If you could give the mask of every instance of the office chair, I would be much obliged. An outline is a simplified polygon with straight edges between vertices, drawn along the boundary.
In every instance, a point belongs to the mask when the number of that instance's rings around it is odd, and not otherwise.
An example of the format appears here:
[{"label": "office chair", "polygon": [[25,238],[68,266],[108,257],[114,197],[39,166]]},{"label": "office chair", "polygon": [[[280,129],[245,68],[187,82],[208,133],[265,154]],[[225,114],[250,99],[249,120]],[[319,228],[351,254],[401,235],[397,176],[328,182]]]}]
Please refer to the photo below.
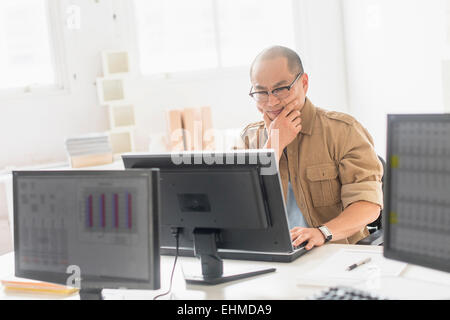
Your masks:
[{"label": "office chair", "polygon": [[[383,243],[382,217],[382,209],[379,216],[376,220],[371,223],[367,225],[367,227],[370,233],[370,235],[356,243],[356,244],[365,245],[382,245]],[[380,156],[378,156],[378,157],[382,164],[383,168],[383,176],[381,180],[382,181],[383,197],[383,202],[384,200],[384,193],[385,195],[384,188],[384,177],[386,170],[386,163],[384,159]]]}]

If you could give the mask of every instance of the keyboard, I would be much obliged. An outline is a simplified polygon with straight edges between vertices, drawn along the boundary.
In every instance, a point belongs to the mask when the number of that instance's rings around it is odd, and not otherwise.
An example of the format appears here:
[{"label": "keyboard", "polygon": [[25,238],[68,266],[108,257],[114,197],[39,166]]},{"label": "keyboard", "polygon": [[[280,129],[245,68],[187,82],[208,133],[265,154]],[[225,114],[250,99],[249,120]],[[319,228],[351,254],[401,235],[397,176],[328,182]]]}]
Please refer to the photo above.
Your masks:
[{"label": "keyboard", "polygon": [[388,299],[372,293],[350,287],[344,286],[332,286],[313,296],[308,299],[313,300],[388,300]]},{"label": "keyboard", "polygon": [[302,249],[306,246],[308,242],[306,241],[297,246],[293,246],[293,249],[296,250]]}]

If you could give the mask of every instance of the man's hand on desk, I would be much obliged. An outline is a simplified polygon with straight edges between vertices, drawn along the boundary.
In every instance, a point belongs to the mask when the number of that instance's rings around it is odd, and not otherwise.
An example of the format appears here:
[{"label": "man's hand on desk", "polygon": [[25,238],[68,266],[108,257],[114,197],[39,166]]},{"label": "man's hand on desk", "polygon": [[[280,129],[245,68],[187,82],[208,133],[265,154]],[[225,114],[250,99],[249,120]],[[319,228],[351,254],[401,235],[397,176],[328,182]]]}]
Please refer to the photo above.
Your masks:
[{"label": "man's hand on desk", "polygon": [[294,227],[290,232],[292,242],[294,247],[299,245],[306,241],[307,241],[305,248],[307,250],[311,250],[315,246],[322,246],[325,242],[325,237],[319,229],[315,228],[308,228]]}]

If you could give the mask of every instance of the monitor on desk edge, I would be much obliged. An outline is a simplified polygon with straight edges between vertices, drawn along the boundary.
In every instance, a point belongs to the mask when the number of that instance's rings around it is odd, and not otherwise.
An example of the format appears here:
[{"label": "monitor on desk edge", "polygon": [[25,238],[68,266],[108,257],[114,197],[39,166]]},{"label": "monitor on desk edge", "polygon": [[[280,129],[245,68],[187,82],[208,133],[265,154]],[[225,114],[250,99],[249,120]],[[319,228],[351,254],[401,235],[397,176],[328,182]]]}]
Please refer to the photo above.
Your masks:
[{"label": "monitor on desk edge", "polygon": [[13,171],[14,226],[15,276],[20,277],[78,287],[81,299],[102,299],[102,288],[160,289],[160,265],[158,224],[159,210],[159,171],[155,169],[130,171]]},{"label": "monitor on desk edge", "polygon": [[383,220],[384,238],[384,257],[419,265],[443,271],[450,272],[450,119],[450,114],[389,114],[387,120],[387,166],[385,184],[385,204]]}]

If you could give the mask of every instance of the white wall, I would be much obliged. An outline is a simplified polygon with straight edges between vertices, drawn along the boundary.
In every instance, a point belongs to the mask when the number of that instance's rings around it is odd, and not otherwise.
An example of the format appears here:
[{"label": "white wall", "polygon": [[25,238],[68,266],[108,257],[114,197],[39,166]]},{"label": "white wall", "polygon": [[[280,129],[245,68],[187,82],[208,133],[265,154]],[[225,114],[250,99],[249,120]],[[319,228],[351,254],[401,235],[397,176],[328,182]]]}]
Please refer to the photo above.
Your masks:
[{"label": "white wall", "polygon": [[348,112],[347,78],[342,13],[340,1],[332,0],[303,0],[301,1],[295,1],[298,5],[298,22],[300,31],[298,46],[298,51],[302,58],[306,71],[309,76],[310,83],[308,95],[317,106],[338,111]]},{"label": "white wall", "polygon": [[385,157],[386,141],[386,113],[431,113],[444,111],[443,100],[441,63],[445,38],[444,17],[445,11],[444,0],[342,0],[346,59],[349,93],[349,112],[360,120],[373,136],[377,152]]},{"label": "white wall", "polygon": [[[107,1],[96,2],[85,0],[76,1],[82,9],[81,30],[70,31],[63,28],[64,41],[63,45],[65,49],[70,88],[68,93],[41,95],[32,93],[27,96],[21,96],[0,100],[0,168],[7,166],[19,166],[40,163],[63,161],[67,158],[64,149],[64,140],[66,136],[107,130],[107,111],[97,105],[96,96],[95,78],[101,75],[99,50],[112,46],[114,42],[112,27],[112,12],[111,3]],[[64,18],[66,5],[75,1],[61,0],[61,14]],[[64,19],[58,22],[63,25]]]},{"label": "white wall", "polygon": [[[63,18],[67,4],[75,4],[81,7],[81,30],[70,31],[64,28],[64,42],[70,86],[70,92],[66,94],[22,97],[0,101],[0,168],[7,166],[19,166],[42,163],[65,161],[64,137],[74,135],[108,130],[107,109],[98,105],[94,82],[96,77],[102,76],[100,54],[102,50],[120,49],[124,48],[130,51],[133,71],[137,71],[137,61],[132,11],[128,0],[95,1],[81,0],[61,0],[61,11]],[[224,71],[190,73],[169,79],[154,77],[144,78],[135,73],[130,83],[130,100],[135,103],[137,120],[136,139],[137,151],[148,151],[151,135],[164,133],[166,129],[164,109],[211,105],[213,114],[213,124],[217,129],[240,128],[252,121],[258,121],[260,117],[248,95],[250,87],[247,68]],[[310,77],[310,89],[309,96],[316,105],[347,112],[347,93],[341,9],[338,0],[303,0],[294,2],[296,6],[294,14],[298,33],[296,49],[302,57],[304,66]],[[112,18],[115,12],[116,19]]]}]

